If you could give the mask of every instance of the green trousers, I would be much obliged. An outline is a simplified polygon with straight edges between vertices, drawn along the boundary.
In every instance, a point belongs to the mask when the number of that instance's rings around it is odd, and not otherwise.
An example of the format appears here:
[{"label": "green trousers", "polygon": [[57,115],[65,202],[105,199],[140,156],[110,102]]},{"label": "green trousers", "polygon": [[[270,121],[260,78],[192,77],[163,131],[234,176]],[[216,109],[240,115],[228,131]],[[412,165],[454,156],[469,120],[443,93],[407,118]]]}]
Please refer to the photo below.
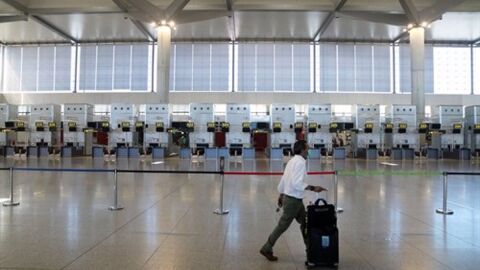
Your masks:
[{"label": "green trousers", "polygon": [[278,239],[289,227],[294,219],[299,223],[302,235],[305,243],[306,243],[306,232],[305,228],[306,224],[306,214],[304,205],[302,200],[291,197],[285,195],[283,199],[283,213],[277,225],[262,248],[262,251],[267,252],[273,252],[273,247]]}]

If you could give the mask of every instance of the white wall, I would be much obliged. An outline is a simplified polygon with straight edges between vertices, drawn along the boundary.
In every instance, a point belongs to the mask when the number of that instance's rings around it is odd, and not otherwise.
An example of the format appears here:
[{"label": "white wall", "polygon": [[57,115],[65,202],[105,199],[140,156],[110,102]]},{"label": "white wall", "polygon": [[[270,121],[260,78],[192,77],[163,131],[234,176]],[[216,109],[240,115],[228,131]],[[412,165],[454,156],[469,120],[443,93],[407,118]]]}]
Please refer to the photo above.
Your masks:
[{"label": "white wall", "polygon": [[[410,95],[406,94],[376,94],[354,93],[262,93],[215,93],[199,92],[191,93],[185,92],[183,93],[170,93],[170,103],[175,104],[187,104],[192,102],[231,103],[267,104],[276,103],[315,104],[331,103],[332,104],[379,104],[383,105],[396,104],[410,104]],[[53,103],[57,104],[74,103],[106,104],[115,103],[131,103],[136,104],[155,103],[159,103],[159,96],[155,93],[132,93],[127,93],[30,93],[26,94],[18,93],[10,93],[1,95],[1,102],[16,104],[38,104]],[[480,95],[426,95],[426,105],[464,105],[464,106],[480,104]]]}]

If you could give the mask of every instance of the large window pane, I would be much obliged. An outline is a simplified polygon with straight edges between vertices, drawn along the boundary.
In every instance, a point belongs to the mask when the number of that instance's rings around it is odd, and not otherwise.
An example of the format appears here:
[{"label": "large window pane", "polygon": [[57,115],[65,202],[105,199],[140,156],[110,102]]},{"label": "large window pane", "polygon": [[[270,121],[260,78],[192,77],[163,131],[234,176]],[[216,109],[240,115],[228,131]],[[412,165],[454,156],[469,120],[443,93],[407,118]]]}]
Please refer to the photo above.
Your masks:
[{"label": "large window pane", "polygon": [[131,45],[115,45],[114,66],[114,80],[113,89],[130,89],[131,67]]},{"label": "large window pane", "polygon": [[435,88],[435,93],[442,94],[469,94],[471,90],[471,67],[470,48],[466,47],[434,47],[434,60],[435,68],[434,72]]},{"label": "large window pane", "polygon": [[401,45],[399,46],[398,55],[398,60],[397,62],[399,66],[399,70],[398,74],[399,76],[397,81],[399,85],[398,86],[397,90],[402,93],[410,93],[411,91],[411,71],[410,54],[410,50],[409,45]]},{"label": "large window pane", "polygon": [[72,66],[76,62],[72,62],[72,46],[58,46],[54,48],[56,52],[55,60],[56,58],[55,65],[55,90],[63,91],[68,90],[72,90]]},{"label": "large window pane", "polygon": [[313,55],[311,55],[311,44],[294,44],[293,47],[293,91],[304,92],[311,91],[312,86],[311,83],[312,59]]},{"label": "large window pane", "polygon": [[429,94],[433,94],[434,92],[434,74],[433,53],[433,46],[429,45],[426,45],[424,50],[425,56],[425,68],[424,72],[425,80],[424,79],[425,85],[425,93]]},{"label": "large window pane", "polygon": [[273,43],[261,43],[257,45],[257,71],[256,69],[257,76],[257,80],[256,91],[274,91],[274,47]]},{"label": "large window pane", "polygon": [[55,51],[55,47],[51,46],[40,46],[39,49],[39,60],[38,91],[50,91],[54,90],[54,73]]},{"label": "large window pane", "polygon": [[192,44],[184,44],[180,43],[175,45],[176,49],[175,70],[175,90],[186,91],[192,91]]},{"label": "large window pane", "polygon": [[479,47],[475,47],[473,51],[474,55],[473,54],[474,68],[473,72],[474,78],[474,93],[476,94],[480,94],[480,49]]},{"label": "large window pane", "polygon": [[[175,61],[176,57],[176,46],[172,44],[171,48],[170,61],[169,80],[169,85],[170,91],[175,91],[176,87],[175,86],[175,73],[176,65]],[[155,61],[154,65],[156,68],[157,64],[156,53],[154,57],[155,58],[154,62]],[[155,44],[155,53],[157,49]],[[156,81],[156,76],[155,79]]]},{"label": "large window pane", "polygon": [[151,76],[151,66],[149,69],[149,65],[151,61],[151,57],[149,57],[151,49],[150,45],[144,44],[136,44],[132,46],[132,57],[131,61],[132,65],[131,72],[131,90],[138,91],[149,91],[149,84]]},{"label": "large window pane", "polygon": [[275,44],[275,91],[292,91],[293,86],[292,85],[292,44]]},{"label": "large window pane", "polygon": [[96,80],[96,53],[97,47],[94,45],[85,45],[80,47],[80,75],[79,90],[95,90]]},{"label": "large window pane", "polygon": [[193,91],[209,91],[210,89],[210,44],[193,44]]},{"label": "large window pane", "polygon": [[319,68],[320,76],[320,91],[330,91],[337,92],[337,48],[336,44],[320,44],[320,64]]},{"label": "large window pane", "polygon": [[387,45],[374,45],[374,57],[373,55],[374,63],[374,92],[390,92],[391,90],[391,46]]},{"label": "large window pane", "polygon": [[22,75],[21,80],[22,78],[22,91],[36,91],[38,70],[38,47],[32,47],[28,46],[23,48],[23,52]]},{"label": "large window pane", "polygon": [[231,70],[230,65],[230,52],[231,46],[227,43],[179,43],[172,46],[172,52],[170,73],[171,87],[172,91],[229,91],[231,78],[230,75]]},{"label": "large window pane", "polygon": [[236,57],[238,65],[237,71],[238,77],[238,91],[255,91],[256,87],[256,45],[252,43],[253,44],[248,43],[248,44],[237,44],[238,52],[237,57]]},{"label": "large window pane", "polygon": [[[408,44],[404,45],[403,44],[399,46],[397,62],[397,72],[399,72],[397,79],[397,90],[402,93],[411,93],[411,57],[410,48]],[[433,93],[434,82],[433,75],[434,70],[433,57],[433,47],[426,45],[424,51],[424,59],[425,93]]]},{"label": "large window pane", "polygon": [[356,92],[372,92],[373,86],[373,66],[372,45],[357,45],[355,48],[355,70]]},{"label": "large window pane", "polygon": [[309,43],[259,43],[255,44],[238,44],[236,62],[238,64],[237,73],[237,91],[250,91],[265,92],[269,91],[290,92],[294,91],[301,92],[306,92],[311,91],[312,85],[313,59],[310,58],[312,48]]},{"label": "large window pane", "polygon": [[6,54],[5,57],[4,80],[4,91],[21,91],[21,71],[22,47],[7,47],[5,50]]},{"label": "large window pane", "polygon": [[355,74],[354,51],[354,45],[346,44],[339,44],[338,47],[338,92],[351,92],[355,91]]},{"label": "large window pane", "polygon": [[113,84],[112,86],[113,80],[113,45],[99,45],[97,52],[97,65],[96,88],[98,90],[112,90]]},{"label": "large window pane", "polygon": [[211,47],[211,91],[228,91],[231,80],[230,73],[230,69],[229,65],[231,60],[230,55],[230,48],[231,48],[229,44],[212,44]]}]

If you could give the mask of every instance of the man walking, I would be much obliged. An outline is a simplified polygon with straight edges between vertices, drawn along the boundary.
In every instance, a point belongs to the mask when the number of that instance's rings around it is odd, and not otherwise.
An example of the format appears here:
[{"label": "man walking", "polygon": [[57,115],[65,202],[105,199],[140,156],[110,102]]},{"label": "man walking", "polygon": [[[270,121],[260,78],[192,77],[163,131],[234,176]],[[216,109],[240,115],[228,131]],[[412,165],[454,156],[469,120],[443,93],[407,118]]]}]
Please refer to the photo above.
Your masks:
[{"label": "man walking", "polygon": [[294,145],[294,152],[295,156],[288,162],[281,180],[278,186],[278,191],[280,194],[278,201],[279,207],[283,207],[283,213],[277,225],[268,238],[267,242],[263,246],[259,252],[270,261],[277,261],[279,258],[273,255],[273,247],[278,239],[288,228],[294,219],[300,224],[300,227],[305,244],[306,242],[306,233],[305,229],[306,225],[306,211],[303,203],[304,191],[308,190],[316,192],[320,192],[326,190],[326,189],[320,186],[313,186],[305,183],[306,169],[306,161],[308,150],[308,146],[305,140],[299,140]]}]

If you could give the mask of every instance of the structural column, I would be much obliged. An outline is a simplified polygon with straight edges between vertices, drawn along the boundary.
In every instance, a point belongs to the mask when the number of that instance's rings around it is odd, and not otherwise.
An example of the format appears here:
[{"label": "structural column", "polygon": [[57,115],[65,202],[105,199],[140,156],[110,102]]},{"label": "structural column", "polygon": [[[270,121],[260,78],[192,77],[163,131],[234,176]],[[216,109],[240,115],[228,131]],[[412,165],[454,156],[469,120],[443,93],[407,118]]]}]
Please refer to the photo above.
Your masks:
[{"label": "structural column", "polygon": [[171,27],[167,25],[161,25],[156,28],[157,32],[157,88],[157,92],[159,96],[159,102],[164,103],[169,103],[169,87],[170,59],[171,37]]},{"label": "structural column", "polygon": [[419,26],[413,28],[409,30],[410,38],[411,66],[411,103],[416,106],[417,116],[417,122],[419,123],[424,120],[425,114],[425,78],[424,71],[425,67],[424,63],[425,37],[424,38],[425,30],[423,27]]}]

